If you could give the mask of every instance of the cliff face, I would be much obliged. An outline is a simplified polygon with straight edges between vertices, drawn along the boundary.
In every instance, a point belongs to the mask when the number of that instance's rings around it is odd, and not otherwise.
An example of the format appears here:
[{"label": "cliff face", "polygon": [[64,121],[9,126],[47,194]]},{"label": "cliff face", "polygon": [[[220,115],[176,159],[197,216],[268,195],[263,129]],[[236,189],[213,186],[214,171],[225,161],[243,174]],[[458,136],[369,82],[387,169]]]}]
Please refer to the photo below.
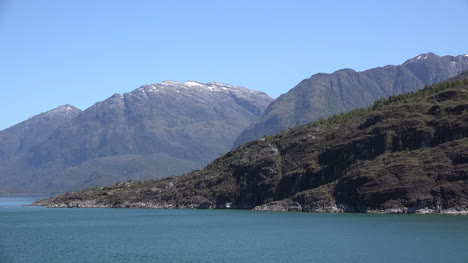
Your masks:
[{"label": "cliff face", "polygon": [[378,99],[390,96],[419,90],[425,86],[441,82],[455,76],[468,68],[468,55],[455,56],[438,56],[432,53],[426,53],[408,60],[401,65],[390,65],[357,72],[351,69],[342,69],[330,74],[320,73],[302,81],[296,86],[275,100],[265,111],[261,118],[244,130],[234,143],[234,148],[246,142],[268,135],[275,134],[283,130],[331,116],[332,115],[371,105]]},{"label": "cliff face", "polygon": [[274,136],[268,136],[249,143],[224,155],[200,170],[182,176],[144,182],[124,183],[66,194],[34,203],[52,207],[142,207],[165,208],[243,208],[263,211],[348,212],[399,213],[447,213],[466,214],[468,210],[468,81],[466,74],[453,81],[428,87],[415,93],[396,96],[381,100],[369,108],[355,110],[345,114],[336,115],[329,119],[298,127]]}]

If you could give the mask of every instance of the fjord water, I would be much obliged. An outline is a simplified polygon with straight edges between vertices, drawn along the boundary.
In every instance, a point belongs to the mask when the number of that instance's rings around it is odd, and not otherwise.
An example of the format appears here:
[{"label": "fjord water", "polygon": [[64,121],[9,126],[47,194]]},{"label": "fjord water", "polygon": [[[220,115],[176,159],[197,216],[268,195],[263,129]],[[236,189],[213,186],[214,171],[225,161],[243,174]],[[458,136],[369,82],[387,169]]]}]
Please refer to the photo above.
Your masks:
[{"label": "fjord water", "polygon": [[210,262],[396,262],[468,262],[468,216],[403,215],[333,214],[256,212],[233,210],[165,210],[143,209],[51,209],[39,207],[23,208],[19,205],[28,204],[39,197],[0,197],[0,263],[31,262],[39,263],[46,262]]}]

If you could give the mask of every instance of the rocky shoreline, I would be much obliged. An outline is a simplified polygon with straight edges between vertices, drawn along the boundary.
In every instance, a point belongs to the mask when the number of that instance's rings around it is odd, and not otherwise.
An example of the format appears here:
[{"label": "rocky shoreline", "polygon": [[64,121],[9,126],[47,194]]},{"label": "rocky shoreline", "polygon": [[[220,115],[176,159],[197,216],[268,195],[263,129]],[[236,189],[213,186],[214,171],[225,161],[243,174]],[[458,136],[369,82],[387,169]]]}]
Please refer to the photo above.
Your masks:
[{"label": "rocky shoreline", "polygon": [[308,206],[302,207],[299,203],[295,202],[289,203],[274,202],[256,207],[252,211],[279,212],[302,212],[325,213],[356,213],[383,214],[423,214],[446,215],[468,215],[468,209],[463,208],[459,207],[447,209],[440,209],[425,207],[405,207],[382,209],[367,209],[362,211],[358,211],[352,208],[348,205],[344,205],[316,206]]},{"label": "rocky shoreline", "polygon": [[37,201],[24,207],[35,206],[41,206],[49,208],[130,208],[153,209],[236,209],[249,210],[257,212],[299,212],[322,213],[357,213],[380,214],[405,214],[460,215],[468,215],[468,209],[461,207],[454,207],[447,209],[424,207],[402,207],[383,209],[373,209],[357,210],[348,205],[340,204],[331,204],[324,206],[310,205],[302,206],[299,203],[290,201],[276,201],[258,206],[251,209],[247,208],[241,208],[233,207],[228,204],[221,205],[221,206],[209,203],[195,204],[191,204],[180,206],[168,203],[140,202],[133,203],[127,202],[116,204],[108,204],[100,203],[95,200],[75,201],[57,203],[46,200]]}]

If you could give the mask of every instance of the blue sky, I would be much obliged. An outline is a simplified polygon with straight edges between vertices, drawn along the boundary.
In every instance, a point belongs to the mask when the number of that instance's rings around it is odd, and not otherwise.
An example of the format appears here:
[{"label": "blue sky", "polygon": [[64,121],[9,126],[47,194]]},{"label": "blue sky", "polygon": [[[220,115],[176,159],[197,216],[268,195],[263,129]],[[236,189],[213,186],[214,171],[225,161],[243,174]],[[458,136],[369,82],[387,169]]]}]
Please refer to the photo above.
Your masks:
[{"label": "blue sky", "polygon": [[62,0],[0,0],[0,85],[2,93],[0,131],[31,116],[67,103],[83,109],[116,93],[129,92],[144,84],[161,82],[165,80],[210,82],[217,81],[263,91],[274,98],[294,87],[299,81],[319,72],[329,73],[342,68],[364,69],[391,64],[401,64],[407,59],[426,52],[433,52],[439,55],[459,55],[468,53],[468,0],[414,1],[246,1],[207,1],[174,1]]}]

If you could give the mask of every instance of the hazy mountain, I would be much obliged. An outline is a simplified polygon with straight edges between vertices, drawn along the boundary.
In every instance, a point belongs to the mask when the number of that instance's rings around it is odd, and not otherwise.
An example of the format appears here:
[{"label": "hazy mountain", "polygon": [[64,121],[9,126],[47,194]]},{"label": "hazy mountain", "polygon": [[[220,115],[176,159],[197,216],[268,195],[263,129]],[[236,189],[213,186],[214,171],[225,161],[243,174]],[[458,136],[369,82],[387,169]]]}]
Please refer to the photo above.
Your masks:
[{"label": "hazy mountain", "polygon": [[135,179],[145,179],[179,174],[204,165],[230,149],[235,138],[251,123],[259,118],[272,99],[262,92],[257,92],[241,87],[218,83],[207,83],[166,81],[162,83],[143,86],[129,93],[115,95],[90,107],[67,123],[58,127],[52,133],[13,162],[0,164],[0,171],[3,180],[26,192],[39,192],[62,191],[112,183],[120,180]]},{"label": "hazy mountain", "polygon": [[224,155],[200,170],[187,175],[136,183],[123,183],[71,193],[34,203],[54,207],[135,207],[158,208],[244,208],[265,211],[346,212],[395,213],[431,213],[468,214],[468,72],[456,80],[428,87],[415,93],[396,96],[376,102],[373,107],[359,109],[324,120],[298,127],[274,136],[269,136],[246,144]]},{"label": "hazy mountain", "polygon": [[45,139],[59,126],[79,115],[80,110],[70,105],[63,105],[47,112],[32,116],[27,120],[15,125],[0,132],[0,161],[6,160],[29,151],[33,146]]},{"label": "hazy mountain", "polygon": [[260,120],[247,128],[236,140],[234,148],[244,143],[263,136],[275,134],[285,129],[304,124],[342,112],[346,112],[361,107],[367,107],[378,99],[418,90],[428,85],[444,81],[468,69],[468,55],[456,56],[438,56],[432,53],[427,53],[408,60],[401,65],[395,66],[391,65],[371,69],[361,72],[357,72],[351,69],[343,69],[330,74],[320,73],[302,81],[292,89],[275,100],[266,110]]}]

